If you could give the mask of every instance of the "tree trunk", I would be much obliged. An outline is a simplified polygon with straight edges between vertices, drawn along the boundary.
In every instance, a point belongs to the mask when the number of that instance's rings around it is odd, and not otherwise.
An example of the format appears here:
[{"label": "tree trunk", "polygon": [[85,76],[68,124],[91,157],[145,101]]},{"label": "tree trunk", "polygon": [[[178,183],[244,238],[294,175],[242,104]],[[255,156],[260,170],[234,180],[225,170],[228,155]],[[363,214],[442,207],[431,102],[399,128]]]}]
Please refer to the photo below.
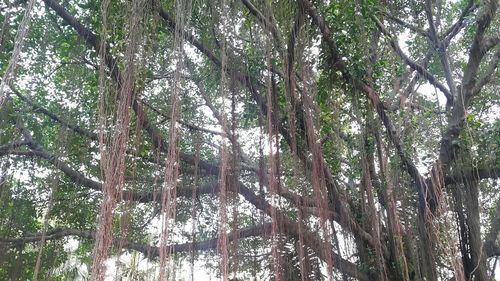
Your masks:
[{"label": "tree trunk", "polygon": [[488,281],[489,279],[487,272],[486,261],[486,256],[484,252],[481,236],[480,226],[479,205],[478,201],[479,193],[478,182],[474,180],[474,181],[464,180],[465,194],[465,206],[466,210],[470,253],[470,272],[465,272],[469,280],[482,281]]}]

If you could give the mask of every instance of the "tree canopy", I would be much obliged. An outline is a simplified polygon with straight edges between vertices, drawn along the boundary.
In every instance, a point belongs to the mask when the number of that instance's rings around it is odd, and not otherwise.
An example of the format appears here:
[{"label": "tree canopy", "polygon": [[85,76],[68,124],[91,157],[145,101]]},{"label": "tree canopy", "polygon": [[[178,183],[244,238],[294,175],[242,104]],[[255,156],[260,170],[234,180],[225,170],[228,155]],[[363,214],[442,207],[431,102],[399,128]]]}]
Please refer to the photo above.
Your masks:
[{"label": "tree canopy", "polygon": [[0,5],[0,207],[0,280],[202,280],[210,278],[226,280],[423,280],[489,281],[498,278],[500,249],[500,140],[499,97],[500,23],[497,0],[415,1],[336,0],[328,1],[296,0],[133,0],[123,1],[101,0],[5,0]]}]

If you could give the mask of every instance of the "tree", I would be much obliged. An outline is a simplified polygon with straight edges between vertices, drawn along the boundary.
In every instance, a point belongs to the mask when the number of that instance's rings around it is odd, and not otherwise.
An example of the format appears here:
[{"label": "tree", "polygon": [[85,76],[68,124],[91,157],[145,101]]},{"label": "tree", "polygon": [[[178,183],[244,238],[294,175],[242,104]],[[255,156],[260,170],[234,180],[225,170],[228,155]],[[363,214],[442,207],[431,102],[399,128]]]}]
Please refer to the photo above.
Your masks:
[{"label": "tree", "polygon": [[[102,281],[107,273],[130,280],[195,279],[199,264],[223,280],[493,280],[500,251],[500,202],[497,180],[500,170],[498,61],[500,57],[498,1],[332,1],[146,1],[69,1],[45,0],[2,4],[0,118],[0,204],[0,280],[76,279],[79,274]],[[117,261],[115,269],[105,264],[107,260]],[[64,250],[75,243],[76,251]]]}]

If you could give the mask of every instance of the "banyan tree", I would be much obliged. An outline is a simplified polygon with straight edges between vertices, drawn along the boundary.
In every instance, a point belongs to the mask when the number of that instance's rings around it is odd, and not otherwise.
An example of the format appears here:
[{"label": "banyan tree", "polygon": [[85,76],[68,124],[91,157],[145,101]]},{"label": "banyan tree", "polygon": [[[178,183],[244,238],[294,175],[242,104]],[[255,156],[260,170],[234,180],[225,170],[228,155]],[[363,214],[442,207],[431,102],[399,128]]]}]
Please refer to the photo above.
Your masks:
[{"label": "banyan tree", "polygon": [[497,0],[406,0],[101,0],[7,0],[0,2],[0,280],[346,280],[423,280],[490,281],[500,277],[500,192],[500,94],[498,65],[500,58],[500,20]]}]

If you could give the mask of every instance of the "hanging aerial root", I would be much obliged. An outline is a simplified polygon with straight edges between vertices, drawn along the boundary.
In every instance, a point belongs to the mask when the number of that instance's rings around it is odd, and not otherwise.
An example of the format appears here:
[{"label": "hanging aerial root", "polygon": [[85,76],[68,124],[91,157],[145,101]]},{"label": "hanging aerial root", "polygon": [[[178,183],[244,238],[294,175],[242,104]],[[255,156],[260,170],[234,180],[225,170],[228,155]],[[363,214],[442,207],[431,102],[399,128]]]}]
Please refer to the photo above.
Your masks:
[{"label": "hanging aerial root", "polygon": [[184,46],[183,41],[185,28],[190,18],[191,8],[191,0],[178,0],[176,3],[176,25],[174,37],[174,51],[176,62],[176,67],[174,77],[173,90],[171,98],[171,106],[170,123],[167,154],[165,165],[165,171],[164,184],[162,188],[161,208],[162,228],[160,243],[160,268],[159,281],[165,281],[167,265],[170,256],[174,254],[173,252],[167,252],[170,237],[170,228],[172,228],[175,221],[177,194],[176,194],[179,169],[179,155],[177,145],[177,122],[181,106],[179,98],[181,87],[181,79],[184,62],[183,50]]},{"label": "hanging aerial root", "polygon": [[[130,119],[130,108],[134,98],[135,88],[135,68],[134,57],[137,51],[141,33],[139,29],[139,23],[142,16],[143,0],[135,0],[130,4],[129,31],[128,43],[125,52],[125,57],[126,67],[119,91],[119,95],[114,99],[106,99],[104,80],[100,80],[101,99],[100,100],[100,118],[99,147],[101,155],[101,171],[104,182],[103,185],[103,198],[101,205],[94,249],[93,254],[93,263],[91,268],[90,281],[97,281],[104,280],[106,268],[105,264],[112,241],[112,229],[113,211],[116,205],[116,201],[121,195],[124,183],[125,161],[125,155],[129,137]],[[105,133],[106,121],[111,116],[107,116],[105,108],[111,105],[106,103],[119,103],[112,115],[116,114],[116,123],[112,127],[109,133]],[[103,34],[107,34],[106,27],[107,8],[110,2],[103,2],[102,11],[104,22],[103,27]],[[101,44],[100,57],[104,58],[105,48]],[[102,74],[104,68],[105,60],[101,60],[100,74]]]},{"label": "hanging aerial root", "polygon": [[331,227],[328,225],[329,223],[327,211],[329,210],[328,197],[328,193],[326,185],[324,161],[321,148],[321,143],[318,138],[315,121],[315,115],[318,111],[314,101],[316,87],[311,76],[312,71],[308,66],[306,62],[303,62],[302,67],[303,78],[306,84],[303,90],[303,100],[305,111],[305,136],[307,145],[311,155],[311,183],[313,191],[313,195],[318,205],[320,216],[320,224],[324,239],[323,240],[324,246],[323,246],[329,281],[333,281],[333,258],[332,253],[333,249],[331,244],[332,238]]},{"label": "hanging aerial root", "polygon": [[[3,106],[3,105],[7,98],[6,92],[5,92],[10,85],[15,74],[16,69],[20,58],[20,54],[23,47],[26,36],[28,33],[33,11],[33,8],[36,1],[34,0],[30,0],[27,5],[25,13],[18,28],[18,30],[15,38],[14,47],[13,51],[5,72],[1,80],[0,85],[0,110]],[[7,19],[4,20],[7,22]]]}]

